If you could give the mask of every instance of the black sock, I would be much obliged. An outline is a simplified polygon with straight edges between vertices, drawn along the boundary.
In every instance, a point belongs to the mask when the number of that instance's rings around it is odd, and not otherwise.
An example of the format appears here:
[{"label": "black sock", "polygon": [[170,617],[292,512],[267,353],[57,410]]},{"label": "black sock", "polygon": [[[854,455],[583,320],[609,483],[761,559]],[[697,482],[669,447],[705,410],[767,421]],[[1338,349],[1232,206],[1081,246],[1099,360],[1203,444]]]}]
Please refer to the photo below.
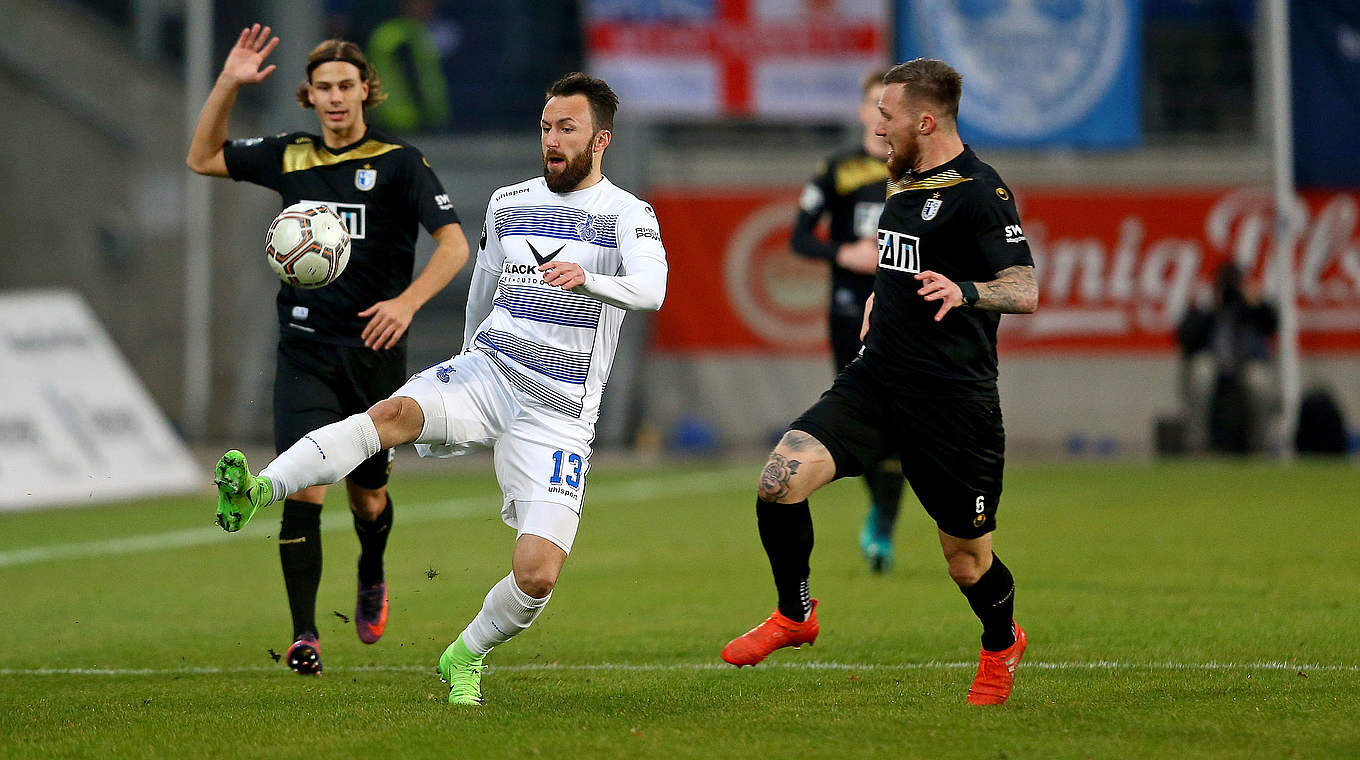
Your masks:
[{"label": "black sock", "polygon": [[994,553],[991,566],[973,586],[961,589],[974,612],[983,625],[982,648],[988,651],[1001,651],[1011,646],[1015,641],[1014,631],[1012,626],[1015,588],[1013,575]]},{"label": "black sock", "polygon": [[388,493],[385,509],[374,521],[364,521],[357,514],[353,515],[354,525],[361,549],[358,567],[359,582],[366,586],[376,585],[384,580],[383,558],[388,537],[393,519],[393,504]]},{"label": "black sock", "polygon": [[757,498],[757,513],[759,534],[771,565],[778,595],[778,609],[783,615],[797,622],[803,621],[811,609],[808,581],[810,570],[809,562],[813,544],[813,525],[807,500],[792,504],[769,503]]},{"label": "black sock", "polygon": [[900,472],[875,468],[866,472],[864,476],[877,514],[876,530],[880,536],[891,536],[898,514],[904,486],[904,477]]},{"label": "black sock", "polygon": [[322,549],[320,539],[320,523],[321,505],[298,500],[285,499],[281,527],[279,534],[279,551],[292,619],[295,638],[305,634],[316,635],[315,608],[322,567]]}]

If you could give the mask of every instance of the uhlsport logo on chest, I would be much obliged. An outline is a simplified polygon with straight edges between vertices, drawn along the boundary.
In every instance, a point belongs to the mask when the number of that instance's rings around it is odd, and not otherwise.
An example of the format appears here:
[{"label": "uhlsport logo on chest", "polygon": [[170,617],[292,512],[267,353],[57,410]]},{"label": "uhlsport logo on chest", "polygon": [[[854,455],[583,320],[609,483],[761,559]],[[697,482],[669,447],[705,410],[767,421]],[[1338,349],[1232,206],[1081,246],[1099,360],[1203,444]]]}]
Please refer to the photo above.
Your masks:
[{"label": "uhlsport logo on chest", "polygon": [[913,274],[921,272],[920,249],[920,237],[879,228],[877,236],[879,258],[878,265],[881,268]]}]

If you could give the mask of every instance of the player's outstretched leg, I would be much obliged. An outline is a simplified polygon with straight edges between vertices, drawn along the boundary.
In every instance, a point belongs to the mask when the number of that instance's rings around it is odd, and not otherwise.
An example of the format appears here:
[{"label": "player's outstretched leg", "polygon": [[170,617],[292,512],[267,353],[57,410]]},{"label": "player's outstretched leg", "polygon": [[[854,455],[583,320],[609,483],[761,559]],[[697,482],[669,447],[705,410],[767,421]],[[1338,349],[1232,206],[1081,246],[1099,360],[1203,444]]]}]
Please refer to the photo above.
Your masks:
[{"label": "player's outstretched leg", "polygon": [[440,658],[436,669],[442,681],[450,685],[448,700],[449,704],[474,705],[484,705],[481,690],[480,681],[485,655],[475,655],[464,643],[461,634],[453,643],[448,646]]},{"label": "player's outstretched leg", "polygon": [[289,648],[286,655],[286,662],[291,669],[300,675],[319,675],[322,671],[322,666],[319,649],[319,643],[315,634],[302,634]]},{"label": "player's outstretched leg", "polygon": [[974,705],[998,705],[1006,702],[1011,693],[1014,682],[1014,675],[1027,646],[1027,635],[1020,626],[1012,620],[1015,642],[1005,650],[997,651],[981,650],[979,667],[974,680],[968,691],[967,702]]},{"label": "player's outstretched leg", "polygon": [[756,665],[778,648],[789,647],[799,649],[804,645],[812,646],[820,632],[816,610],[818,602],[814,598],[811,602],[811,610],[804,621],[798,622],[787,617],[777,609],[759,625],[728,643],[721,654],[724,661],[737,666]]},{"label": "player's outstretched leg", "polygon": [[[239,530],[259,508],[311,486],[337,482],[361,463],[381,451],[380,438],[373,419],[367,413],[359,413],[341,421],[313,430],[278,456],[256,476],[251,475],[244,456],[237,450],[228,451],[217,463],[215,481],[219,489],[218,523],[230,533]],[[379,404],[394,403],[389,399]],[[408,439],[394,442],[405,443]]]},{"label": "player's outstretched leg", "polygon": [[230,533],[238,531],[250,520],[257,510],[274,502],[273,485],[268,478],[258,477],[251,474],[244,454],[236,450],[230,450],[220,458],[216,465],[214,482],[218,489],[217,524]]}]

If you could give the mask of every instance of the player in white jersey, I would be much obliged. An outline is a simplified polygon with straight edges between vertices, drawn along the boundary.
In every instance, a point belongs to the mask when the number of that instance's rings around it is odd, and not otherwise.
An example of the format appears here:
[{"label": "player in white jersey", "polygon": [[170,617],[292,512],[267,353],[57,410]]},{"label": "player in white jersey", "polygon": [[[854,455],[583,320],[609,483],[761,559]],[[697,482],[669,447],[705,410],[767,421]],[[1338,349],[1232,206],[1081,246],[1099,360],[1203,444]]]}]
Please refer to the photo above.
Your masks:
[{"label": "player in white jersey", "polygon": [[611,140],[617,97],[604,81],[574,72],[551,85],[541,120],[543,176],[495,191],[489,204],[469,296],[463,347],[459,354],[412,377],[401,389],[366,412],[313,431],[252,477],[241,453],[230,451],[217,463],[218,521],[228,531],[238,530],[260,508],[305,486],[335,482],[377,450],[414,442],[422,455],[450,456],[475,448],[494,448],[494,468],[503,492],[502,518],[517,531],[511,572],[490,590],[480,611],[442,655],[437,670],[450,685],[450,703],[482,704],[480,677],[486,653],[526,629],[545,607],[575,538],[581,512],[601,394],[614,357],[625,310],[658,310],[665,296],[667,265],[654,210],[646,203],[613,185],[602,173],[602,157]]}]

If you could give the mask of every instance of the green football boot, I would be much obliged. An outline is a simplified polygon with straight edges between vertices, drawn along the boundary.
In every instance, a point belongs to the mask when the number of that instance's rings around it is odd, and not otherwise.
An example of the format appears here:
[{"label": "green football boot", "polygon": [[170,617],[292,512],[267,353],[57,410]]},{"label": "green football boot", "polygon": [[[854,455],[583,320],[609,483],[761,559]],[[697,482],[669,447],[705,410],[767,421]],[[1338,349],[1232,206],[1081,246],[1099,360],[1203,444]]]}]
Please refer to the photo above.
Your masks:
[{"label": "green football boot", "polygon": [[250,473],[245,456],[237,450],[231,450],[222,456],[216,465],[214,482],[219,492],[216,523],[228,532],[237,532],[248,522],[257,510],[273,502],[273,485],[268,479],[254,476]]},{"label": "green football boot", "polygon": [[471,705],[484,705],[480,685],[481,673],[485,667],[484,662],[485,655],[474,655],[463,642],[461,636],[444,651],[436,669],[442,681],[450,685],[448,700],[450,704]]}]

